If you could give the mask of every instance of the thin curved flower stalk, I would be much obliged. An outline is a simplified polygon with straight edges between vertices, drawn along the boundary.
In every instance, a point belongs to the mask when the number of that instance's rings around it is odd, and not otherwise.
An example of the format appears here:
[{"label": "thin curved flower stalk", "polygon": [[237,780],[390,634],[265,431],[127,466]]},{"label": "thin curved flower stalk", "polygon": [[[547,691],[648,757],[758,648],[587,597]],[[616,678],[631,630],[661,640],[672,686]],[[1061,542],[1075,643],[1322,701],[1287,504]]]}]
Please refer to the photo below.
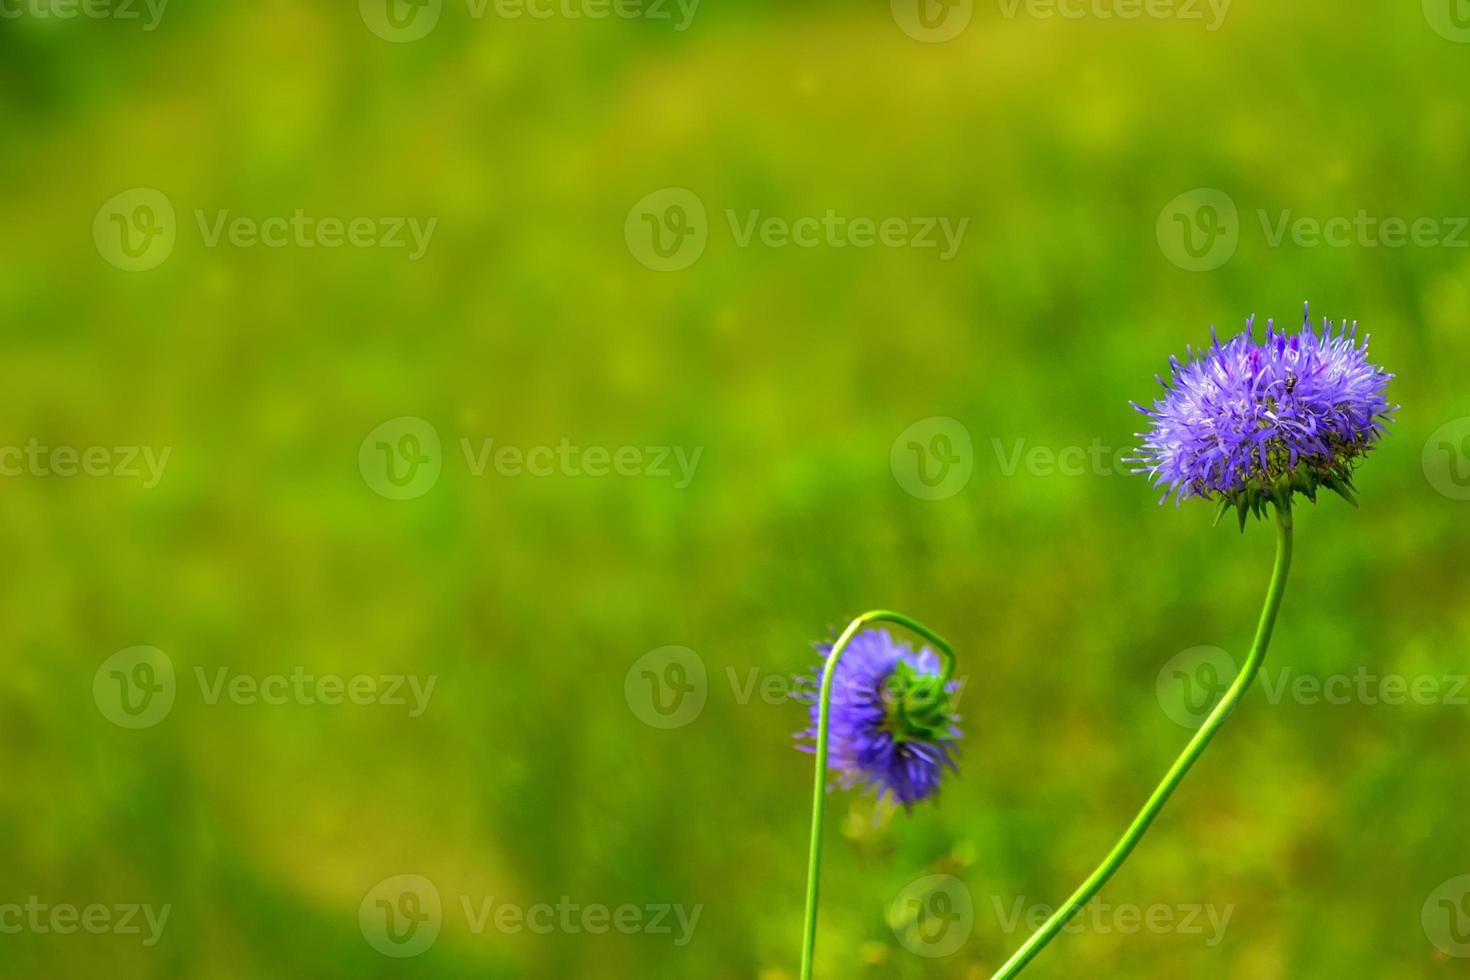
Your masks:
[{"label": "thin curved flower stalk", "polygon": [[993,976],[992,980],[1015,977],[1098,892],[1126,860],[1184,776],[1203,752],[1252,683],[1262,664],[1283,595],[1292,553],[1292,529],[1290,508],[1277,509],[1278,547],[1265,603],[1249,655],[1238,676],[1209,715],[1110,853],[1083,883]]},{"label": "thin curved flower stalk", "polygon": [[1120,839],[1098,867],[991,979],[1004,980],[1016,976],[1103,886],[1129,856],[1168,799],[1250,687],[1263,662],[1282,600],[1293,551],[1292,499],[1299,492],[1315,504],[1319,487],[1331,489],[1356,506],[1351,479],[1354,468],[1381,437],[1393,410],[1383,394],[1391,375],[1367,361],[1368,337],[1358,346],[1355,328],[1336,330],[1329,320],[1315,333],[1306,314],[1300,332],[1289,336],[1268,320],[1264,341],[1257,343],[1249,320],[1245,331],[1223,344],[1214,335],[1210,349],[1189,352],[1186,362],[1171,357],[1172,379],[1158,379],[1166,394],[1149,409],[1134,406],[1153,423],[1133,461],[1165,489],[1161,503],[1173,495],[1177,503],[1192,497],[1219,500],[1217,519],[1233,507],[1244,530],[1247,515],[1274,511],[1278,546],[1263,608],[1245,665]]},{"label": "thin curved flower stalk", "polygon": [[[1392,376],[1367,360],[1368,337],[1358,344],[1355,327],[1337,330],[1329,320],[1316,333],[1307,319],[1298,333],[1289,335],[1268,321],[1265,337],[1257,343],[1250,320],[1241,335],[1171,361],[1171,379],[1158,378],[1166,393],[1150,408],[1135,407],[1153,423],[1131,461],[1177,504],[1194,497],[1218,501],[1217,521],[1227,510],[1236,509],[1243,531],[1247,516],[1274,516],[1277,546],[1266,596],[1250,650],[1242,669],[1108,855],[1059,908],[991,978],[1005,980],[1017,976],[1099,891],[1131,854],[1167,800],[1237,706],[1261,669],[1281,604],[1293,553],[1293,498],[1299,493],[1315,504],[1319,489],[1328,488],[1357,506],[1351,479],[1356,466],[1382,437],[1394,411],[1383,394]],[[952,708],[953,653],[942,639],[908,617],[883,611],[858,616],[830,647],[818,646],[827,657],[816,690],[801,696],[810,703],[813,725],[800,735],[815,741],[816,776],[802,980],[810,980],[815,937],[826,770],[836,770],[840,786],[866,785],[908,807],[937,793],[944,770],[953,768],[959,729]],[[904,626],[938,646],[943,658],[927,648],[917,653],[867,624],[883,620]],[[833,707],[834,685],[846,696]]]},{"label": "thin curved flower stalk", "polygon": [[[857,616],[831,645],[817,645],[826,656],[811,690],[797,696],[811,705],[812,727],[798,735],[814,741],[807,749],[816,756],[801,980],[811,980],[816,936],[827,771],[829,766],[839,772],[838,782],[845,788],[862,783],[909,808],[917,801],[936,795],[944,769],[955,769],[953,741],[961,736],[952,707],[954,651],[941,636],[911,618],[895,612],[877,609]],[[900,625],[928,640],[939,652],[926,648],[916,652],[881,630],[865,628],[880,621]]]}]

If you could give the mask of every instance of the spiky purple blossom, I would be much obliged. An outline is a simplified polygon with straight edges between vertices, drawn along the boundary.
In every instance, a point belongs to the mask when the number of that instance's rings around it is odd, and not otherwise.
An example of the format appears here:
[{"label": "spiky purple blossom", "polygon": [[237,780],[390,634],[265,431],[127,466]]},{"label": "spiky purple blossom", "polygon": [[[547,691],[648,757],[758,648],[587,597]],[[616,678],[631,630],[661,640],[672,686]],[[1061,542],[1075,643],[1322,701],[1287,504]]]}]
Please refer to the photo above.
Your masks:
[{"label": "spiky purple blossom", "polygon": [[[902,709],[905,688],[917,688],[929,682],[937,693],[942,661],[928,646],[917,652],[882,629],[865,629],[852,638],[835,667],[830,708],[828,768],[838,773],[836,784],[845,789],[860,785],[873,788],[880,799],[889,798],[907,807],[937,794],[945,769],[957,770],[955,740],[962,736],[950,698],[961,686],[953,680],[943,687],[943,694],[924,711],[926,722],[919,724]],[[814,753],[820,712],[819,698],[821,677],[833,644],[821,643],[815,645],[824,660],[811,677],[797,680],[805,688],[793,696],[810,705],[811,726],[796,735],[811,742],[797,747]]]},{"label": "spiky purple blossom", "polygon": [[1149,432],[1137,434],[1145,441],[1128,461],[1141,464],[1134,472],[1147,473],[1165,490],[1161,500],[1223,497],[1222,508],[1231,504],[1258,509],[1268,499],[1284,505],[1295,491],[1313,498],[1319,485],[1338,491],[1351,500],[1351,474],[1356,462],[1382,435],[1392,411],[1383,392],[1392,376],[1368,361],[1368,336],[1358,345],[1355,325],[1338,329],[1325,318],[1320,333],[1311,329],[1308,314],[1299,333],[1289,336],[1268,320],[1265,338],[1257,343],[1251,317],[1242,333],[1222,344],[1212,329],[1212,346],[1205,350],[1189,349],[1185,362],[1171,356],[1171,379],[1158,378],[1166,393],[1151,409],[1133,406],[1153,421]]}]

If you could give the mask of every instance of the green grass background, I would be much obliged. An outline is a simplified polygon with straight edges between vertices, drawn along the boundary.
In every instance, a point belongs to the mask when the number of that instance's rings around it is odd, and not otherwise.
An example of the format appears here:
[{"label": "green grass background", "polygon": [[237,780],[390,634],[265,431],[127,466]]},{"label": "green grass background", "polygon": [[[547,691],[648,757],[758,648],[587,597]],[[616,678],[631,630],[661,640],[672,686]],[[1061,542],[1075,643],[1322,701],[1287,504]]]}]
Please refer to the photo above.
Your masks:
[{"label": "green grass background", "polygon": [[[1035,19],[980,2],[969,30],[945,45],[915,42],[880,3],[704,3],[686,33],[652,21],[474,20],[454,1],[423,41],[391,45],[368,32],[352,3],[177,4],[152,33],[117,21],[0,20],[0,444],[172,446],[165,479],[0,479],[7,586],[0,590],[0,901],[172,903],[158,947],[123,936],[0,935],[0,977],[792,979],[797,968],[811,771],[790,746],[799,708],[738,698],[728,678],[806,671],[811,641],[866,607],[902,609],[952,638],[968,681],[963,769],[939,803],[885,821],[856,793],[832,798],[819,977],[985,978],[1025,936],[1001,930],[996,904],[1059,902],[1106,851],[1189,735],[1160,709],[1155,680],[1169,657],[1202,643],[1244,656],[1270,562],[1270,529],[1211,528],[1207,505],[1163,508],[1140,476],[1005,474],[994,446],[1127,446],[1168,356],[1257,314],[1296,323],[1302,308],[1362,321],[1403,407],[1388,439],[1361,472],[1361,512],[1334,499],[1298,514],[1298,558],[1269,662],[1300,674],[1464,675],[1470,620],[1464,585],[1470,504],[1436,493],[1420,462],[1431,432],[1470,411],[1470,248],[1270,246],[1255,214],[1465,216],[1470,47],[1440,37],[1416,3],[1233,4],[1220,31],[1176,20]],[[1113,904],[1233,906],[1222,943],[1183,934],[1064,934],[1028,971],[1034,977],[1411,978],[1465,975],[1425,934],[1420,908],[1436,885],[1470,871],[1465,706],[1270,703],[1256,688],[1102,897]],[[692,943],[651,935],[475,935],[453,907],[432,950],[406,961],[381,957],[358,931],[358,904],[375,882],[403,872],[428,876],[444,895],[536,902],[703,904]],[[193,209],[252,215],[433,215],[439,226],[423,260],[377,250],[204,248]],[[947,263],[928,250],[736,247],[722,212],[818,215],[969,217],[963,248]],[[435,674],[439,685],[423,718],[388,707],[204,704],[192,671],[291,672]],[[459,438],[503,443],[704,447],[695,480],[469,476]],[[179,672],[179,699],[166,721],[142,732],[112,726],[92,703],[92,675],[110,654],[138,643],[164,649]],[[654,273],[630,255],[622,225],[635,200],[670,185],[697,192],[712,216],[709,249],[689,270]],[[102,261],[90,232],[102,202],[138,185],[160,189],[179,211],[178,247],[158,269],[128,274]],[[396,503],[370,491],[356,461],[365,434],[399,415],[427,418],[445,440],[444,476],[426,496]],[[963,879],[977,904],[973,937],[952,957],[913,957],[886,921],[889,903],[913,879],[942,872]],[[709,670],[708,704],[694,723],[670,732],[643,725],[624,698],[624,675],[643,653],[672,643],[695,649]],[[1188,272],[1169,262],[1154,234],[1164,204],[1193,187],[1220,187],[1240,207],[1240,247],[1217,271]],[[889,471],[890,445],[914,421],[958,418],[974,437],[974,476],[957,497],[916,500]]]}]

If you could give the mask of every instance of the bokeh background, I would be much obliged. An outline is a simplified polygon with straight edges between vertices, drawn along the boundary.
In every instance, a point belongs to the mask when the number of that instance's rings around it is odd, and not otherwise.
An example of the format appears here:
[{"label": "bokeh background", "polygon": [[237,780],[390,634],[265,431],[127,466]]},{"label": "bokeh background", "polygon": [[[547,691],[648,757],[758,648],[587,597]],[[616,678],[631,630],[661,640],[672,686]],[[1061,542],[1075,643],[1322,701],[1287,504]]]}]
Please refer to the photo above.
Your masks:
[{"label": "bokeh background", "polygon": [[[966,680],[964,764],[937,804],[894,816],[855,792],[831,798],[818,976],[983,979],[1026,937],[1012,913],[1061,901],[1111,845],[1190,734],[1170,700],[1181,654],[1206,646],[1243,659],[1271,562],[1270,528],[1212,527],[1209,505],[1160,508],[1146,481],[1115,466],[1170,355],[1257,316],[1357,318],[1390,371],[1399,422],[1360,475],[1361,511],[1333,499],[1298,513],[1298,557],[1265,675],[1272,683],[1360,676],[1437,682],[1428,705],[1353,694],[1341,704],[1254,689],[1101,899],[1114,910],[1052,944],[1028,977],[1411,978],[1466,975],[1470,935],[1466,698],[1470,320],[1468,30],[1455,3],[1236,4],[1130,17],[1100,0],[1076,19],[996,2],[936,6],[706,1],[680,31],[680,15],[514,18],[452,0],[423,8],[345,3],[180,4],[63,18],[42,0],[6,1],[0,25],[0,328],[4,334],[0,445],[170,451],[162,477],[61,475],[27,463],[2,478],[0,903],[170,905],[162,935],[0,932],[0,977],[793,979],[799,956],[811,770],[791,746],[803,712],[781,698],[783,679],[812,666],[810,642],[874,605],[907,611],[952,639]],[[825,216],[969,219],[959,248],[741,245],[728,218]],[[436,220],[428,250],[210,244],[198,221],[294,215]],[[701,907],[693,935],[473,929],[462,905],[555,903]],[[692,478],[474,472],[463,448],[674,447],[701,454]],[[291,676],[434,678],[427,707],[210,698],[198,678]],[[405,874],[431,881],[442,902],[434,944],[412,956],[385,956],[375,897]],[[954,952],[930,958],[902,899],[934,874],[959,883],[973,913]],[[165,715],[120,725],[109,658],[141,645],[175,693]],[[1279,222],[1432,218],[1434,243],[1272,236]],[[143,187],[169,202],[173,245],[130,272],[107,230],[165,226],[121,195]],[[682,269],[654,269],[646,214],[672,236],[682,214],[703,250]],[[955,433],[950,484],[930,493],[907,445]],[[426,460],[425,479],[395,499],[377,441]],[[1128,928],[1128,908],[1200,917],[1193,927]],[[671,187],[705,211],[669,211]]]}]

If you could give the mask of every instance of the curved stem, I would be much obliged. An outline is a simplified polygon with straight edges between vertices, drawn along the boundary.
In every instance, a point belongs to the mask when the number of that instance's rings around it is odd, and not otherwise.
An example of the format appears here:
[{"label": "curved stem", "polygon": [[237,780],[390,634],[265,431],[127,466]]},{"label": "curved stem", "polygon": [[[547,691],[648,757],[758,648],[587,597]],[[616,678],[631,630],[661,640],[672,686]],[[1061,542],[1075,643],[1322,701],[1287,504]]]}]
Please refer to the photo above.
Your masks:
[{"label": "curved stem", "polygon": [[837,662],[852,639],[869,623],[883,621],[895,623],[923,637],[938,648],[943,658],[942,678],[946,683],[951,678],[954,667],[954,653],[949,644],[941,637],[917,621],[898,613],[885,610],[877,610],[864,613],[853,620],[834,643],[824,669],[819,696],[819,720],[817,730],[815,776],[807,886],[807,894],[801,980],[811,980],[816,934],[823,823],[825,804],[831,694]]},{"label": "curved stem", "polygon": [[1070,918],[1090,901],[1128,857],[1178,784],[1212,739],[1253,681],[1262,664],[1282,598],[1292,555],[1292,523],[1289,505],[1276,508],[1278,535],[1275,562],[1263,609],[1246,663],[1233,683],[1180,755],[1117,844],[1095,871],[1057,911],[1044,923],[991,979],[1006,980],[1017,975],[1065,925]]}]

